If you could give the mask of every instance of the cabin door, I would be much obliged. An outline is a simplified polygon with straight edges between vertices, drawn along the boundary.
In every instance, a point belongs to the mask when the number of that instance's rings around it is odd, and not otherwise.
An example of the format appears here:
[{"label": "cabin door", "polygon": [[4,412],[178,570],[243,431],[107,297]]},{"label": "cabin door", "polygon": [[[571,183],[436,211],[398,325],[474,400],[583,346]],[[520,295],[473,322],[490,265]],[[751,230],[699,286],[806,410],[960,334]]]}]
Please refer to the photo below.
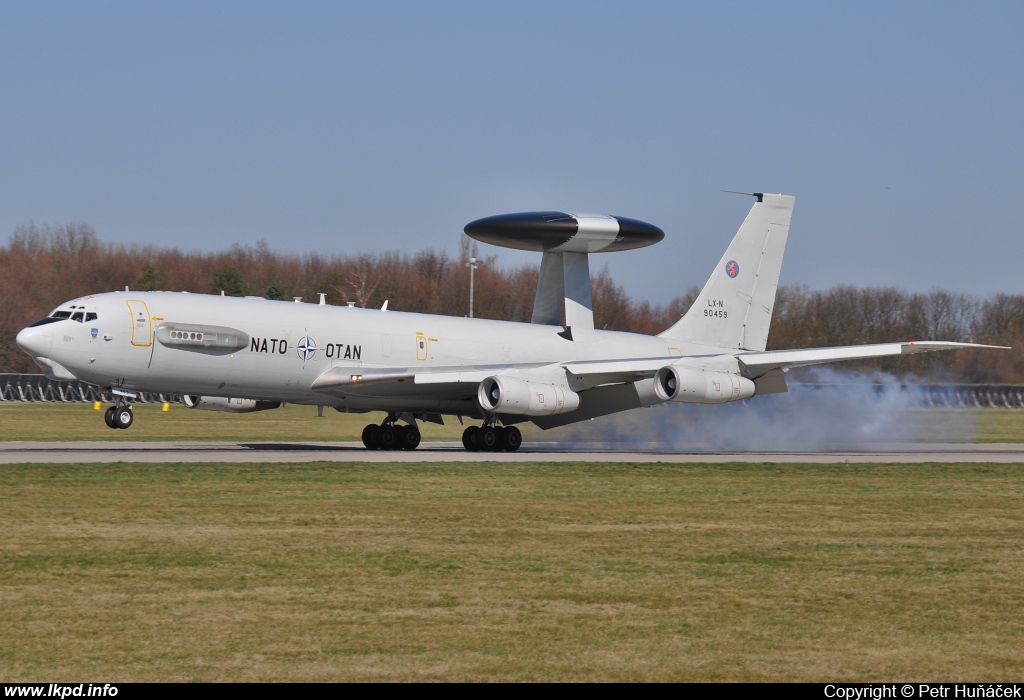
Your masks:
[{"label": "cabin door", "polygon": [[152,324],[148,308],[144,302],[140,300],[127,300],[127,304],[130,310],[132,318],[132,331],[131,342],[133,346],[148,347],[152,345]]}]

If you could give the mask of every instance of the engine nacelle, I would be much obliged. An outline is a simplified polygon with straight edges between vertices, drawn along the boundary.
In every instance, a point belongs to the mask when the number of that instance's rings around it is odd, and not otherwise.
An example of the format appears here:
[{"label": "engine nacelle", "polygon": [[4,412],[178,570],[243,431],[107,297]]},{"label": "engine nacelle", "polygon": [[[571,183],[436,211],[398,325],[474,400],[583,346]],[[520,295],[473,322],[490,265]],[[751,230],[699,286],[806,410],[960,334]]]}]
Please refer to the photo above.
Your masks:
[{"label": "engine nacelle", "polygon": [[532,382],[504,376],[493,376],[482,381],[479,386],[478,397],[480,404],[485,410],[497,413],[544,416],[575,411],[580,405],[579,395],[566,386]]},{"label": "engine nacelle", "polygon": [[275,409],[281,407],[281,402],[264,401],[248,399],[217,397],[208,397],[192,395],[182,395],[181,402],[187,407],[198,410],[238,413],[245,413]]},{"label": "engine nacelle", "polygon": [[717,371],[705,371],[683,366],[668,365],[659,369],[654,378],[655,391],[659,397],[667,401],[712,404],[722,403],[750,398],[755,394],[756,387],[753,381],[733,373]]}]

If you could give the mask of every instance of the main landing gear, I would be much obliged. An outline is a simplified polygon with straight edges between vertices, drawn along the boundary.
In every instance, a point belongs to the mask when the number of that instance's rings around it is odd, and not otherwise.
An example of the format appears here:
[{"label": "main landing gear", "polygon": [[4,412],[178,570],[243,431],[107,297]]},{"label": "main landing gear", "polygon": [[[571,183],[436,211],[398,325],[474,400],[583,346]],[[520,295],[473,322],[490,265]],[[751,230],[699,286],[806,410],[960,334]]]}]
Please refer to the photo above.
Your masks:
[{"label": "main landing gear", "polygon": [[497,452],[501,451],[514,452],[522,445],[522,435],[520,430],[514,426],[498,426],[486,424],[480,427],[470,425],[463,433],[462,440],[465,450],[473,452],[482,451]]},{"label": "main landing gear", "polygon": [[116,429],[127,429],[132,425],[134,417],[131,405],[123,404],[119,396],[116,400],[116,405],[108,408],[104,414],[104,421],[109,428]]},{"label": "main landing gear", "polygon": [[362,430],[362,441],[368,450],[395,450],[399,449],[414,450],[419,446],[421,439],[421,433],[416,425],[395,425],[395,417],[389,416],[381,425],[369,424]]}]

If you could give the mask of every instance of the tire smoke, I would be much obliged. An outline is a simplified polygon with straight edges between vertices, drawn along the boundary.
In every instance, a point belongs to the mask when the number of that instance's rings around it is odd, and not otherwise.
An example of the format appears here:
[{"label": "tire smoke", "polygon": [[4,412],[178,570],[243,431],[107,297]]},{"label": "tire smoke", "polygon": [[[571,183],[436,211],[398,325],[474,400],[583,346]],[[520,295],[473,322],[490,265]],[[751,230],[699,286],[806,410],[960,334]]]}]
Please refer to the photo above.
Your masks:
[{"label": "tire smoke", "polygon": [[800,383],[790,380],[789,393],[756,396],[746,401],[717,405],[671,403],[607,416],[564,428],[552,436],[558,448],[585,451],[641,451],[648,452],[765,451],[774,452],[871,450],[885,444],[923,442],[970,442],[974,437],[974,420],[970,411],[953,409],[929,409],[925,390],[884,373],[845,372],[826,368],[815,368],[802,371]]}]

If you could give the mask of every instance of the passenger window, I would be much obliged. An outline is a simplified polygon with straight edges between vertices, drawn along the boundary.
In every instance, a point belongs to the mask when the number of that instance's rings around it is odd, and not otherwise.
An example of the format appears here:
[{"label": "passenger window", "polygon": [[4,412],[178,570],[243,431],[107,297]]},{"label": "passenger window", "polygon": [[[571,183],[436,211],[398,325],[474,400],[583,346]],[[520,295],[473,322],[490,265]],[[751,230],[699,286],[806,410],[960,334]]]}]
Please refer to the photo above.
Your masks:
[{"label": "passenger window", "polygon": [[75,312],[71,318],[72,318],[72,320],[82,323],[84,319],[84,313],[79,311],[80,312]]},{"label": "passenger window", "polygon": [[86,322],[94,321],[98,319],[98,314],[94,312],[88,312],[85,317]]}]

